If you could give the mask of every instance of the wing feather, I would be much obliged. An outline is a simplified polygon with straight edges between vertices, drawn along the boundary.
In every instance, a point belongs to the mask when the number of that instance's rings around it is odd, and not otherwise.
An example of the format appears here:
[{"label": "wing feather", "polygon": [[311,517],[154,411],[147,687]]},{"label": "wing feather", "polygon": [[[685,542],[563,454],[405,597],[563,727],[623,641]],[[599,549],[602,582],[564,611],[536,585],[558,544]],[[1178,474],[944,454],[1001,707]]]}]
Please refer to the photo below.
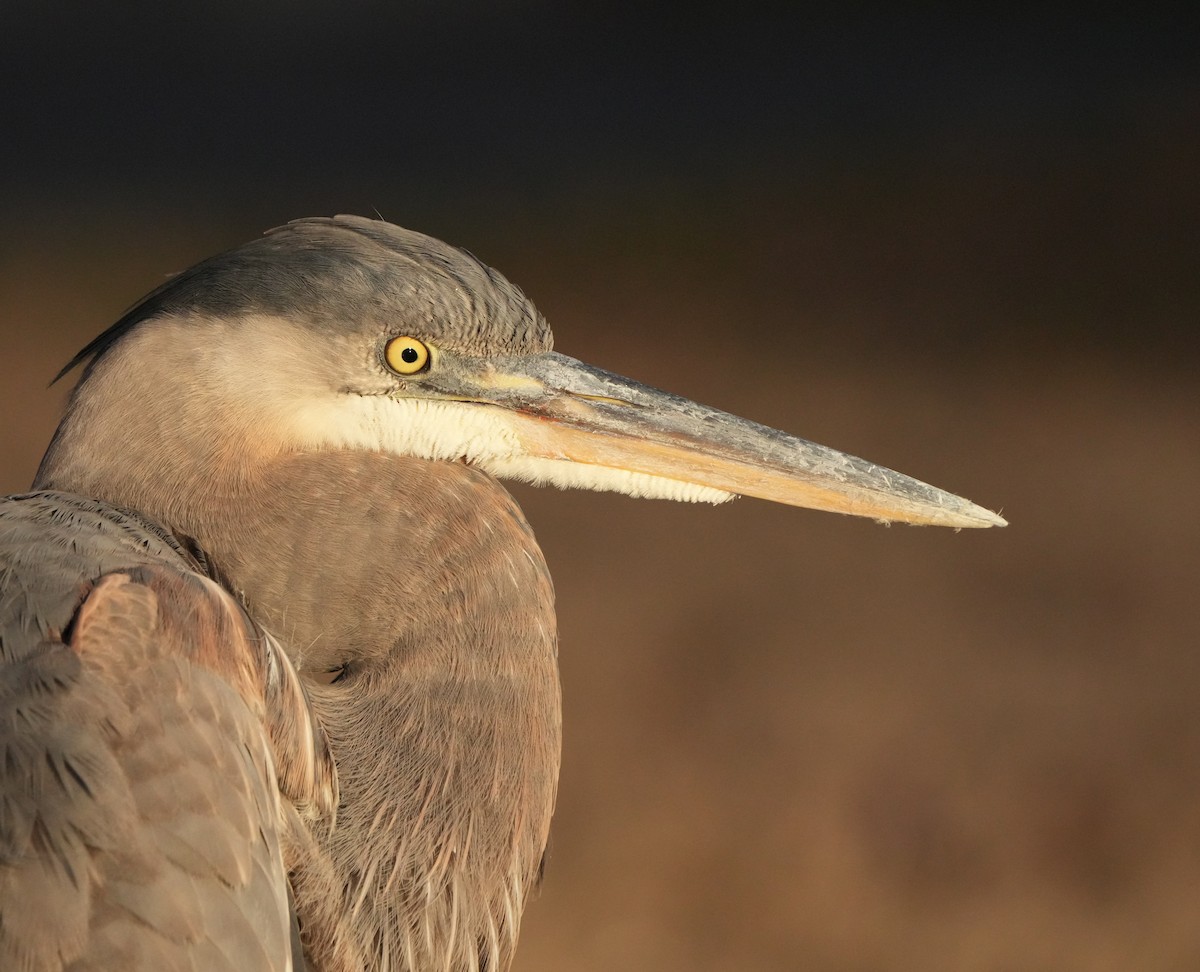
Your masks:
[{"label": "wing feather", "polygon": [[285,654],[167,533],[136,515],[77,497],[45,492],[0,500],[0,968],[29,972],[70,970],[282,970],[293,968],[286,860],[290,813],[331,816],[337,801],[336,777],[324,734]]}]

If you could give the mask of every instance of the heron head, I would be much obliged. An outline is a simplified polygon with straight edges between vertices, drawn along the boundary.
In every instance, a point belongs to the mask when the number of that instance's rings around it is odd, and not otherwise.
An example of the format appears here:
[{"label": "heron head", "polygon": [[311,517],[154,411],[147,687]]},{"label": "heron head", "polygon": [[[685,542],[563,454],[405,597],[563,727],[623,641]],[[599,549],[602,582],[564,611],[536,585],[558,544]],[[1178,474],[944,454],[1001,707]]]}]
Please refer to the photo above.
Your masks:
[{"label": "heron head", "polygon": [[681,500],[719,502],[743,494],[794,505],[897,521],[965,527],[1003,526],[1004,519],[961,498],[871,463],[658,390],[555,353],[547,322],[521,291],[470,254],[432,238],[376,220],[345,216],[294,221],[252,242],[202,262],[156,289],[68,364],[90,361],[66,419],[39,473],[40,485],[61,485],[63,456],[79,425],[165,441],[187,441],[210,462],[251,463],[254,457],[300,450],[362,449],[472,465],[501,478]]}]

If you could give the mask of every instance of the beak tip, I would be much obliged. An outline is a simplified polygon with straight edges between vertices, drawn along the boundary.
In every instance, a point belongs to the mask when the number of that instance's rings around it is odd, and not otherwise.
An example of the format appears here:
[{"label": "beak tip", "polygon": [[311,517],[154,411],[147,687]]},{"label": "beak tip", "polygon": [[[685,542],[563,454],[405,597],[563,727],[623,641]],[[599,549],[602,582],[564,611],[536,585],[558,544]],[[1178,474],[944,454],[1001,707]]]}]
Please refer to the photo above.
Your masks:
[{"label": "beak tip", "polygon": [[1008,521],[1001,515],[974,504],[968,504],[965,508],[955,515],[953,526],[969,528],[990,528],[994,527],[1001,528],[1008,526]]},{"label": "beak tip", "polygon": [[883,515],[876,517],[877,521],[886,524],[900,522],[912,525],[947,527],[957,532],[964,529],[1004,528],[1009,522],[1002,516],[955,495],[937,491],[941,494],[936,504],[923,504],[917,507],[895,508],[884,511]]}]

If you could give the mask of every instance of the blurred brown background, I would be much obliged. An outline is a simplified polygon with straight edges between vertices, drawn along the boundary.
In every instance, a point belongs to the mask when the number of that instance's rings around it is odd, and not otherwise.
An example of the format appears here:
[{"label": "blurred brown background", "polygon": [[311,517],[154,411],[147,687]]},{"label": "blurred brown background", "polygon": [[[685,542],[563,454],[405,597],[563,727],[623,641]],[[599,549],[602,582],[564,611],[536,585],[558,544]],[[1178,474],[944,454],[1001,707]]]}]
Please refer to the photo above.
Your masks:
[{"label": "blurred brown background", "polygon": [[524,287],[554,323],[561,351],[896,467],[1006,513],[1009,530],[955,533],[895,528],[746,501],[713,510],[590,494],[516,490],[546,550],[559,589],[566,734],[561,794],[546,885],[527,913],[519,970],[1187,970],[1200,968],[1200,620],[1197,608],[1200,344],[1200,75],[1193,35],[1151,6],[1110,15],[1043,7],[1035,14],[736,5],[634,14],[607,3],[277,3],[5,5],[0,33],[0,330],[0,488],[27,486],[67,390],[45,386],[68,356],[165,275],[296,215],[371,211],[467,246]]}]

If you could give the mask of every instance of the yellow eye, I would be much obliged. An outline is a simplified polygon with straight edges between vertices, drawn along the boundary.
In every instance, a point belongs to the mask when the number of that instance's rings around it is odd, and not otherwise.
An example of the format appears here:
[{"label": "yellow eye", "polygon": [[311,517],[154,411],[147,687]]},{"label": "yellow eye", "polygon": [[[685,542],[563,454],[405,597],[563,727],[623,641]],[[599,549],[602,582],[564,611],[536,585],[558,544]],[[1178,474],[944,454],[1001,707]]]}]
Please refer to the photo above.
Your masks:
[{"label": "yellow eye", "polygon": [[429,348],[420,341],[410,336],[402,336],[390,340],[385,348],[384,355],[388,367],[399,375],[413,375],[425,369],[429,362]]}]

